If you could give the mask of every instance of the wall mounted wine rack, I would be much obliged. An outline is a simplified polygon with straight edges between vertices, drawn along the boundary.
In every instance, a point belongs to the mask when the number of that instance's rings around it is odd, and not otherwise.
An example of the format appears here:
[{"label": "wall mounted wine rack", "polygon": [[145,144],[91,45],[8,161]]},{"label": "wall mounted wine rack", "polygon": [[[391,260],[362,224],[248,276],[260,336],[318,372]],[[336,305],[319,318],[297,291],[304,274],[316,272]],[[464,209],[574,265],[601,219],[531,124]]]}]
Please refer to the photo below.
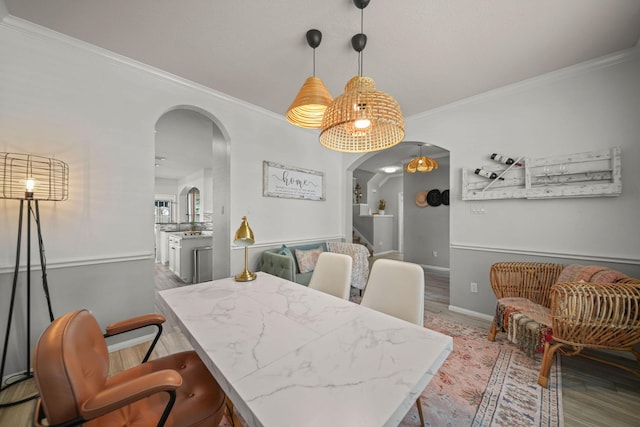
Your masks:
[{"label": "wall mounted wine rack", "polygon": [[[608,149],[574,154],[533,159],[527,158],[520,158],[510,165],[495,163],[482,165],[482,169],[498,174],[495,179],[488,179],[474,174],[475,169],[462,169],[462,200],[478,200],[524,198],[530,199],[617,196],[622,193],[621,172],[621,159],[620,148],[616,147]],[[515,165],[522,162],[522,166]]]}]

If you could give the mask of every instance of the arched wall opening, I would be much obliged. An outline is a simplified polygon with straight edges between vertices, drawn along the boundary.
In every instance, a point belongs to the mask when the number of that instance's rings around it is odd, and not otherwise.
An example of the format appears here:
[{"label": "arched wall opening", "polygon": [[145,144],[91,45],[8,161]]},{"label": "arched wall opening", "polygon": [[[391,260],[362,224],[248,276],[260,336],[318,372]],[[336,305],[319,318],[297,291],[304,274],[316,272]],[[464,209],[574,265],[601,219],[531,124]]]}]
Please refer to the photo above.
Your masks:
[{"label": "arched wall opening", "polygon": [[[155,193],[166,194],[170,191],[177,195],[179,221],[198,222],[212,231],[212,279],[227,278],[230,274],[230,226],[228,217],[230,198],[230,161],[229,136],[225,128],[213,114],[199,107],[188,105],[179,105],[168,109],[157,119],[155,126],[155,158],[156,166]],[[199,189],[201,199],[197,218],[187,220],[187,192],[194,186]],[[168,169],[164,172],[160,172],[164,167]]]},{"label": "arched wall opening", "polygon": [[[416,194],[437,189],[441,194],[450,187],[450,153],[444,145],[440,143],[417,141],[405,141],[396,146],[381,152],[367,153],[353,160],[346,168],[345,191],[345,201],[348,208],[345,217],[346,230],[349,234],[353,228],[356,208],[353,201],[355,178],[364,176],[374,188],[368,188],[366,183],[359,182],[363,193],[368,193],[367,207],[375,214],[379,199],[385,198],[387,203],[385,214],[402,215],[402,218],[394,218],[394,228],[398,234],[394,239],[392,250],[402,250],[405,261],[414,262],[428,268],[448,270],[450,266],[450,207],[441,202],[437,207],[416,203]],[[439,164],[438,169],[427,173],[406,173],[402,168],[410,159],[419,155],[421,149],[423,155],[436,159]],[[384,173],[384,167],[395,167],[396,171],[392,173]],[[375,254],[380,243],[376,238],[373,249]],[[384,190],[387,185],[392,190]]]}]

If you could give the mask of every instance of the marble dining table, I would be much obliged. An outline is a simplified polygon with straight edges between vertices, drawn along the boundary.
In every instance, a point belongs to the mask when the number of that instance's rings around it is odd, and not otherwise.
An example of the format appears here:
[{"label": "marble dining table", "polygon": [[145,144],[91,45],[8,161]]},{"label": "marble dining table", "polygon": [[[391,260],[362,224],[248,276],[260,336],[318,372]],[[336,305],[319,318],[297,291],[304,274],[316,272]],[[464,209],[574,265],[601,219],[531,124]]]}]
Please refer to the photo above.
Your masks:
[{"label": "marble dining table", "polygon": [[453,341],[451,337],[359,305],[259,271],[255,281],[239,282],[229,278],[161,291],[159,302],[161,311],[176,323],[204,362],[248,425],[275,427],[330,426],[369,427],[398,425],[453,349]]}]

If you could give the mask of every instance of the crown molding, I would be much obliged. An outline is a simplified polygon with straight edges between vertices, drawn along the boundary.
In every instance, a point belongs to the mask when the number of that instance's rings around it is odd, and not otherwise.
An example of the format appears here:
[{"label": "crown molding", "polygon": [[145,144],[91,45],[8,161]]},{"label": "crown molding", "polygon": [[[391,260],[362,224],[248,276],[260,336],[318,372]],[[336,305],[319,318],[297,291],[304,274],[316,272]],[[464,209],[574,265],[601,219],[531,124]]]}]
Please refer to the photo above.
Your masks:
[{"label": "crown molding", "polygon": [[0,0],[0,21],[4,19],[7,16],[9,16],[9,13],[6,4],[4,0]]},{"label": "crown molding", "polygon": [[405,119],[405,121],[424,118],[463,106],[470,105],[501,97],[553,82],[560,81],[572,76],[576,76],[584,73],[637,59],[640,55],[640,45],[637,45],[631,48],[620,51],[557,70],[553,71],[501,87],[423,112],[416,114]]},{"label": "crown molding", "polygon": [[[287,121],[284,116],[250,103],[203,85],[127,57],[97,46],[14,16],[8,14],[0,22],[0,28],[4,28],[38,39],[57,42],[104,58],[112,62],[124,65],[136,70],[145,72],[153,76],[214,97],[225,102],[231,103],[278,120]],[[0,14],[4,3],[0,0]]]}]

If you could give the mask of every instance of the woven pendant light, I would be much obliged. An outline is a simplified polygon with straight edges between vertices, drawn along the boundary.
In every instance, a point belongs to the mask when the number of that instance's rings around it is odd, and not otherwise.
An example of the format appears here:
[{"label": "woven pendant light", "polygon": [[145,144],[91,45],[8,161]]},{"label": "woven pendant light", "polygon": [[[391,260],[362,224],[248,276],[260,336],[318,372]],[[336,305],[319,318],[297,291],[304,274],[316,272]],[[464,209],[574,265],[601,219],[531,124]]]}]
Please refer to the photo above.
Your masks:
[{"label": "woven pendant light", "polygon": [[[389,148],[401,142],[404,137],[404,120],[399,105],[391,96],[376,89],[372,78],[360,76],[355,76],[346,84],[344,93],[336,98],[325,112],[323,117],[320,138],[320,143],[324,146],[335,151],[350,152],[370,152]],[[364,128],[358,128],[356,122],[360,120],[368,120],[370,124]]]},{"label": "woven pendant light", "polygon": [[335,99],[325,112],[321,126],[320,143],[330,149],[343,152],[370,152],[382,150],[393,146],[401,142],[404,137],[404,120],[399,106],[393,97],[376,89],[373,79],[362,75],[363,51],[366,45],[367,38],[363,31],[363,10],[369,5],[369,0],[354,0],[354,4],[361,12],[361,33],[354,35],[351,40],[352,47],[358,54],[358,75],[350,79],[346,85],[344,93]]},{"label": "woven pendant light", "polygon": [[289,122],[295,125],[306,128],[320,128],[323,116],[328,105],[330,105],[333,99],[321,79],[314,76],[307,78],[287,112],[286,117]]},{"label": "woven pendant light", "polygon": [[324,112],[331,103],[333,99],[326,87],[320,78],[315,76],[315,50],[320,44],[322,37],[322,33],[316,29],[312,29],[306,32],[306,38],[309,46],[313,48],[313,76],[307,78],[294,100],[288,109],[286,115],[287,120],[291,123],[298,126],[306,128],[320,128]]},{"label": "woven pendant light", "polygon": [[437,170],[439,166],[436,160],[422,155],[422,146],[420,146],[420,156],[413,158],[406,164],[405,169],[406,173],[412,173],[419,172],[424,173],[429,172],[433,170]]}]

